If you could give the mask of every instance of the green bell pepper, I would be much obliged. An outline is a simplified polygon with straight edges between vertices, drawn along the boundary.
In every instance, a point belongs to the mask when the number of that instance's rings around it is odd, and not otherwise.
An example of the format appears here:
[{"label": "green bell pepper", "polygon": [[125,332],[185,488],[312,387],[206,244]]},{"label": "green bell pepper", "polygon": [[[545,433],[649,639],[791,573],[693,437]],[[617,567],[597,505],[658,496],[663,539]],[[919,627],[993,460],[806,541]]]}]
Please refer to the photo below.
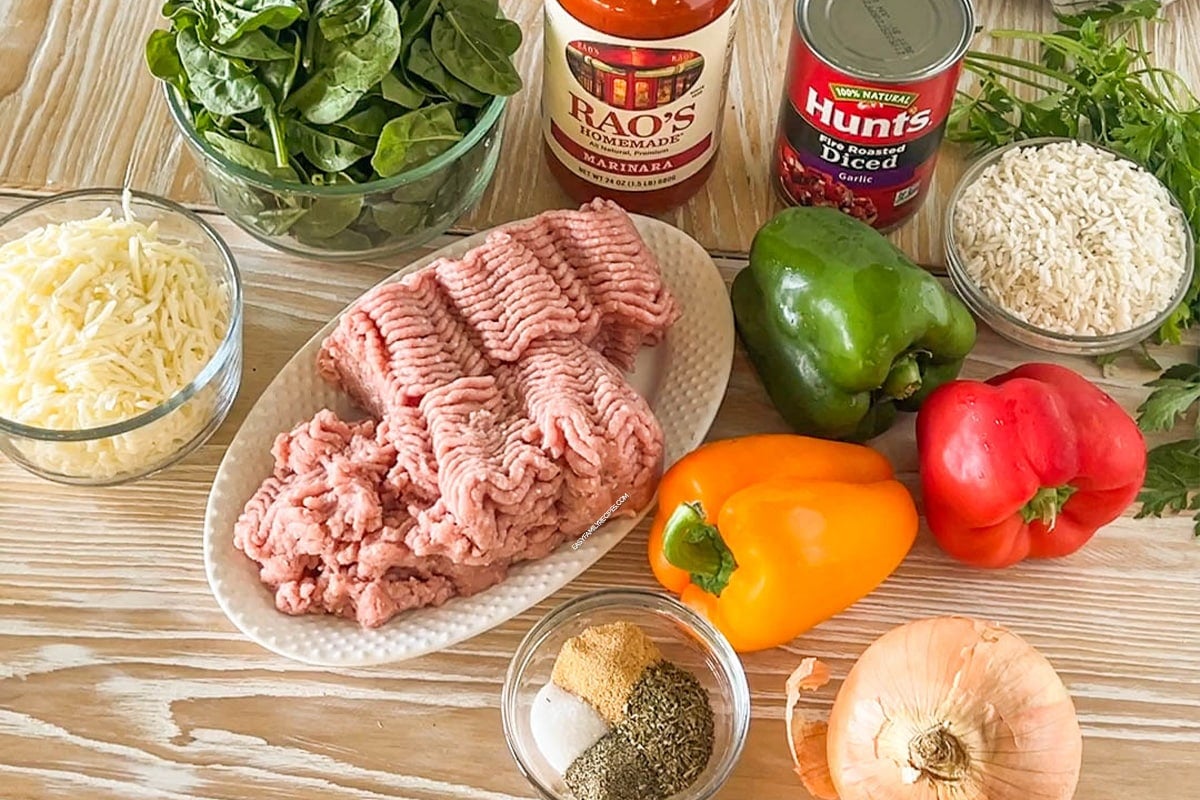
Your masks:
[{"label": "green bell pepper", "polygon": [[974,321],[964,304],[947,292],[933,275],[916,265],[875,229],[833,208],[796,207],[783,211],[757,232],[748,265],[735,279],[731,292],[738,332],[775,406],[798,434],[863,442],[884,432],[895,422],[897,410],[915,411],[934,388],[955,378],[977,335]]}]

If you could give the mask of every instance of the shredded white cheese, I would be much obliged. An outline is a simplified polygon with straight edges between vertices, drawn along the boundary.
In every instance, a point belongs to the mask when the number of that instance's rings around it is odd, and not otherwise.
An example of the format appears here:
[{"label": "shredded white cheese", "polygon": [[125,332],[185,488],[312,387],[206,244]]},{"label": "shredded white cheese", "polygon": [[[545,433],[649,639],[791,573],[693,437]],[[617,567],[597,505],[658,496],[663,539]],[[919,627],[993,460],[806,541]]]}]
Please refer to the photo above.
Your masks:
[{"label": "shredded white cheese", "polygon": [[[95,218],[45,226],[0,246],[0,417],[33,427],[55,430],[89,429],[121,422],[160,406],[192,381],[215,354],[230,324],[229,285],[213,276],[188,245],[160,240],[157,223],[146,225],[134,219],[126,201],[122,220],[107,211]],[[110,439],[77,444],[43,443],[24,455],[40,466],[68,476],[104,478],[133,471],[167,456],[205,426],[212,399],[199,396],[148,428]]]}]

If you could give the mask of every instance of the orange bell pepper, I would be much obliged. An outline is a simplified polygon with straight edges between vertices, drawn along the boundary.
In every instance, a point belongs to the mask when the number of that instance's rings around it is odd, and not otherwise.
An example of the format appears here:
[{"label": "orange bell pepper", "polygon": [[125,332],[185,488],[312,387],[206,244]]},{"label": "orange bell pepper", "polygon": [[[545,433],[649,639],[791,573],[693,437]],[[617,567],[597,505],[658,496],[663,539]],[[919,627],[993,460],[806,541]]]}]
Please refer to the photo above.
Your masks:
[{"label": "orange bell pepper", "polygon": [[709,443],[680,460],[663,477],[649,541],[649,559],[657,580],[721,631],[739,653],[780,646],[853,604],[881,584],[907,556],[918,531],[918,515],[911,494],[896,479],[887,458],[866,446],[791,435],[760,435]]}]

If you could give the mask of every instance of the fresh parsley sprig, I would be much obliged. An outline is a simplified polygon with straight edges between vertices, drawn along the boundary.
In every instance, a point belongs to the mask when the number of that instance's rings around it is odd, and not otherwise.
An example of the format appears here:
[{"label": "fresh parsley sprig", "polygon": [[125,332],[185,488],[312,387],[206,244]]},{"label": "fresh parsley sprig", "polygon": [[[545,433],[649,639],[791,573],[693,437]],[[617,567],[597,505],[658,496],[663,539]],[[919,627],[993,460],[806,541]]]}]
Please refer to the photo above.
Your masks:
[{"label": "fresh parsley sprig", "polygon": [[[1145,432],[1170,431],[1177,421],[1187,415],[1192,407],[1200,403],[1200,365],[1180,364],[1166,370],[1160,378],[1146,385],[1155,389],[1138,409],[1139,424]],[[1197,433],[1200,433],[1200,420],[1197,420]]]},{"label": "fresh parsley sprig", "polygon": [[[1200,511],[1200,414],[1192,424],[1192,435],[1182,440],[1161,445],[1149,451],[1147,476],[1139,499],[1143,506],[1137,517],[1160,516],[1169,512]],[[1200,364],[1179,364],[1165,371],[1160,378],[1146,385],[1154,389],[1138,410],[1138,422],[1144,432],[1170,431],[1200,405]],[[1195,535],[1200,539],[1200,512],[1195,517]]]},{"label": "fresh parsley sprig", "polygon": [[[1200,241],[1200,101],[1179,75],[1155,64],[1145,42],[1147,26],[1158,18],[1161,8],[1158,0],[1111,1],[1081,14],[1057,17],[1063,27],[1052,33],[1012,30],[993,31],[992,37],[1032,43],[1040,49],[1041,59],[1036,62],[999,54],[971,51],[966,57],[965,68],[980,78],[976,93],[960,93],[949,120],[948,138],[987,150],[1017,140],[1045,136],[1073,137],[1105,145],[1131,158],[1159,177],[1178,199],[1193,230]],[[1198,273],[1184,302],[1156,334],[1161,341],[1180,342],[1183,329],[1200,320],[1200,277]]]}]

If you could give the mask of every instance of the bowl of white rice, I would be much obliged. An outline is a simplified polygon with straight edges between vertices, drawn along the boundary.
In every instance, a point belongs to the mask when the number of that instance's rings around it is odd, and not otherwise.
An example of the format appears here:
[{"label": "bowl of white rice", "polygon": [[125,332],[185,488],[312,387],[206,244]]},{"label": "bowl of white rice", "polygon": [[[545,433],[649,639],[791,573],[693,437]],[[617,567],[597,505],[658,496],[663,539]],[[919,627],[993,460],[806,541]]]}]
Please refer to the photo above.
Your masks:
[{"label": "bowl of white rice", "polygon": [[1183,301],[1195,269],[1195,239],[1178,202],[1159,179],[1128,158],[1099,146],[1070,139],[1040,138],[1015,142],[988,153],[970,167],[951,195],[943,241],[952,285],[972,311],[1002,336],[1035,349],[1062,354],[1096,355],[1120,351],[1153,335]]}]

